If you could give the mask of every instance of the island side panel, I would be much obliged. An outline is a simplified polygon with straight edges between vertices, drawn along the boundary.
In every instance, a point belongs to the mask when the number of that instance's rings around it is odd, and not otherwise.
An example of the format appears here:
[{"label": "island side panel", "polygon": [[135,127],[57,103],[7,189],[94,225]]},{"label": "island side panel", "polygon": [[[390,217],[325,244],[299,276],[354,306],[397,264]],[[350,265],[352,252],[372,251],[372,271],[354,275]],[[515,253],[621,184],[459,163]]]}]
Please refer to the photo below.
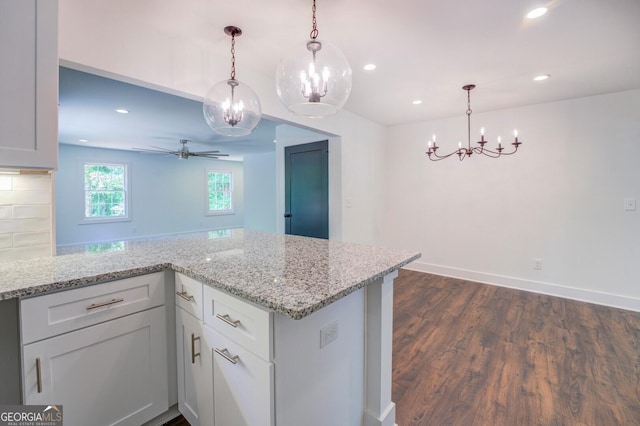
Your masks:
[{"label": "island side panel", "polygon": [[393,280],[399,274],[395,271],[365,288],[366,298],[366,364],[365,415],[364,422],[365,426],[393,426],[395,422],[395,404],[391,401],[392,381],[392,351],[393,329]]},{"label": "island side panel", "polygon": [[0,301],[0,366],[0,404],[5,405],[16,405],[21,404],[22,400],[21,383],[21,357],[18,306],[18,298]]},{"label": "island side panel", "polygon": [[[274,345],[276,426],[294,426],[359,425],[363,423],[364,400],[365,295],[363,289],[359,290],[300,320],[294,320],[279,314],[275,314],[274,323],[275,341]],[[321,347],[321,330],[337,321],[337,338]]]}]

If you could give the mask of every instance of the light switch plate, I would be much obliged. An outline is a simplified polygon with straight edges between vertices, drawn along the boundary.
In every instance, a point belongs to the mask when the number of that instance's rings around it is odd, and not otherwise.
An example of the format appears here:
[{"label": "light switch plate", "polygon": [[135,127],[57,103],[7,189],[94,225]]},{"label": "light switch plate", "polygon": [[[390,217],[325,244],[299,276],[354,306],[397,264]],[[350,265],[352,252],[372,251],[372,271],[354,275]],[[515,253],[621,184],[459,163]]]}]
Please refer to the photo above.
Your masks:
[{"label": "light switch plate", "polygon": [[624,201],[624,210],[627,211],[636,211],[636,199],[632,198],[625,198]]}]

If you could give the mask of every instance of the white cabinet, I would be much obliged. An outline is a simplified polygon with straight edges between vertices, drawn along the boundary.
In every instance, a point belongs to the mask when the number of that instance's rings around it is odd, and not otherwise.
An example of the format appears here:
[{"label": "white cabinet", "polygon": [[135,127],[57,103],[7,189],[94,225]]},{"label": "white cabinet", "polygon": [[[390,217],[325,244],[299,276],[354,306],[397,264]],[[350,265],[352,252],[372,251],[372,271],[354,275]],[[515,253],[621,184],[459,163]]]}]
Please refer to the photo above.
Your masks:
[{"label": "white cabinet", "polygon": [[[23,351],[23,403],[28,404],[63,404],[65,425],[139,425],[168,410],[167,328],[162,281],[163,273],[158,273],[21,300],[21,312]],[[61,329],[42,324],[64,324]],[[137,312],[130,312],[137,305]]]},{"label": "white cabinet", "polygon": [[57,167],[58,151],[57,135],[58,127],[58,53],[57,38],[58,0],[0,0],[0,57],[2,61],[0,68],[0,167],[14,167],[52,169]]},{"label": "white cabinet", "polygon": [[207,346],[203,333],[202,314],[202,284],[180,274],[176,274],[176,328],[177,350],[178,402],[178,408],[191,426],[211,426],[213,422],[213,389],[211,351]]},{"label": "white cabinet", "polygon": [[274,365],[272,361],[272,313],[203,284],[176,272],[176,308],[178,364],[179,409],[191,425],[240,426],[244,425],[271,426],[275,424],[274,403]]}]

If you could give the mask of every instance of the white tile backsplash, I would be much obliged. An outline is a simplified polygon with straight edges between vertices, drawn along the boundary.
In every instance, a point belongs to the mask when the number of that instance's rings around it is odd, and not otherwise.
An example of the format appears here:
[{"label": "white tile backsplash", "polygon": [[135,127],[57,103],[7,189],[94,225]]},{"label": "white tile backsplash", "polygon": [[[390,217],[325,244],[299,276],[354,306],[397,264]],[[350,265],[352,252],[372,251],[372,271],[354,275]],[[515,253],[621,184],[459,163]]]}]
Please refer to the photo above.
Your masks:
[{"label": "white tile backsplash", "polygon": [[[51,214],[51,207],[48,205],[17,205],[13,207],[13,218],[17,219],[40,218],[49,218]],[[0,219],[2,216],[2,206],[0,206]]]},{"label": "white tile backsplash", "polygon": [[7,248],[9,248],[13,246],[13,238],[11,234],[0,234],[0,249]]},{"label": "white tile backsplash", "polygon": [[12,189],[12,175],[0,175],[0,191],[8,191]]},{"label": "white tile backsplash", "polygon": [[13,211],[12,206],[0,206],[0,220],[8,220],[13,218],[12,209]]},{"label": "white tile backsplash", "polygon": [[44,231],[42,232],[14,233],[13,236],[13,247],[21,247],[48,244],[50,243],[50,231]]},{"label": "white tile backsplash", "polygon": [[51,207],[52,209],[52,177],[48,175],[32,174],[0,175],[0,262],[49,256],[53,254]]}]

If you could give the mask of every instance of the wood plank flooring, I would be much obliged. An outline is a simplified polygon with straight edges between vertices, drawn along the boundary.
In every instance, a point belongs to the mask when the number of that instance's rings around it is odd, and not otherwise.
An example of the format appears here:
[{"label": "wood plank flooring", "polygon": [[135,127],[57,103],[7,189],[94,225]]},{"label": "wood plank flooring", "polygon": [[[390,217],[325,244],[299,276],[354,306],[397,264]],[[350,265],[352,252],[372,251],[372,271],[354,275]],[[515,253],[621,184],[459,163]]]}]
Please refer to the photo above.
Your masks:
[{"label": "wood plank flooring", "polygon": [[598,426],[621,425],[640,425],[640,313],[611,308],[548,296],[405,270],[401,270],[395,283],[392,400],[396,402],[396,421],[399,426],[426,425],[587,425]]}]

